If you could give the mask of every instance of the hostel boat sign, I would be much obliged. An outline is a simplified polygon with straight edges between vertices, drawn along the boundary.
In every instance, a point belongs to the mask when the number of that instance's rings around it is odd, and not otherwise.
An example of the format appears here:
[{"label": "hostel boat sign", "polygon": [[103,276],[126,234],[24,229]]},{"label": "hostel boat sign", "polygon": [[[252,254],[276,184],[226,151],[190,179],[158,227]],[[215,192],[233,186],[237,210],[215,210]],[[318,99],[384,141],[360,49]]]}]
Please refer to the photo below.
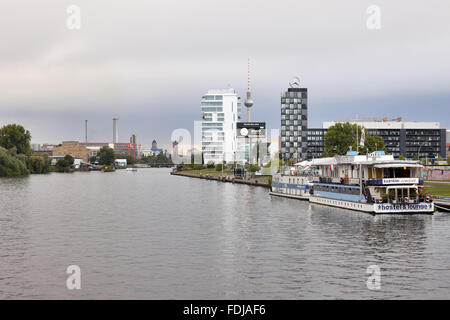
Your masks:
[{"label": "hostel boat sign", "polygon": [[382,184],[384,185],[403,184],[419,184],[419,178],[388,178],[386,179],[382,179]]},{"label": "hostel boat sign", "polygon": [[434,211],[434,204],[432,203],[418,203],[416,204],[378,204],[374,205],[374,209],[375,213],[395,213],[408,212],[413,213],[426,212],[433,213]]}]

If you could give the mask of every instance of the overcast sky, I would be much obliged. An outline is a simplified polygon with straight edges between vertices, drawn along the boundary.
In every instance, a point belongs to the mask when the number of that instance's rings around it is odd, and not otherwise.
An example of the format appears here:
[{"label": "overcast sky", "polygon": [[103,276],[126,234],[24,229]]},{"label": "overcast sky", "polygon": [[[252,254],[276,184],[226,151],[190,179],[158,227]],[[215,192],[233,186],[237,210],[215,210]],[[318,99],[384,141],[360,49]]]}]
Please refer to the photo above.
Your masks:
[{"label": "overcast sky", "polygon": [[[0,46],[0,126],[12,122],[21,124],[31,131],[34,143],[58,143],[64,140],[84,140],[84,120],[89,119],[89,141],[112,141],[112,117],[119,117],[119,139],[126,142],[132,133],[137,134],[139,143],[150,144],[154,138],[164,146],[169,143],[172,130],[179,128],[193,129],[193,120],[200,120],[200,98],[207,90],[232,87],[244,98],[247,84],[247,58],[251,59],[251,82],[253,99],[252,120],[267,121],[269,128],[280,128],[280,93],[287,88],[290,79],[298,75],[309,92],[309,127],[320,127],[323,121],[350,119],[357,116],[370,118],[401,117],[408,121],[439,121],[444,129],[450,127],[450,0],[377,0],[304,1],[194,0],[107,1],[99,0],[43,0],[37,1],[3,0],[0,5]],[[69,30],[66,25],[67,7],[76,3],[81,9],[81,30]],[[367,8],[374,4],[381,8],[381,30],[367,29]]]}]

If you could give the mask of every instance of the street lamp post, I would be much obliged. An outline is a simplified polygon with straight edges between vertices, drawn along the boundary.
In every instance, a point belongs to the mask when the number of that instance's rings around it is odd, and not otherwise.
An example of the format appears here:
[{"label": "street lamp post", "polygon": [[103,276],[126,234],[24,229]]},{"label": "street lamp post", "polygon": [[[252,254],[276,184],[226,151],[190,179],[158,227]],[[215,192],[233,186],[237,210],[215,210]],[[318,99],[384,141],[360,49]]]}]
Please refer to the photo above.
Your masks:
[{"label": "street lamp post", "polygon": [[224,173],[224,168],[225,156],[225,152],[223,152],[223,156],[222,167],[222,178]]},{"label": "street lamp post", "polygon": [[417,155],[419,159],[420,162],[420,151],[422,147],[423,145],[424,147],[425,141],[421,144],[420,144]]}]

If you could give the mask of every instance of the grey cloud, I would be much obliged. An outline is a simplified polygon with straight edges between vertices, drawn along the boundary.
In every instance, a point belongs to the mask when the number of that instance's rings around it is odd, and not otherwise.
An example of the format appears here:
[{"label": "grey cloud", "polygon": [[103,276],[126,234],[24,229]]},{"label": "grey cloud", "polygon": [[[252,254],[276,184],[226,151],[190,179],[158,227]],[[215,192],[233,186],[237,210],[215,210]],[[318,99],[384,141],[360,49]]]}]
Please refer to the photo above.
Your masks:
[{"label": "grey cloud", "polygon": [[[69,121],[65,114],[78,121],[87,118],[99,123],[97,129],[107,128],[104,133],[98,132],[98,139],[110,139],[110,117],[118,115],[126,125],[124,132],[138,131],[144,141],[159,137],[168,144],[171,129],[192,126],[192,121],[199,118],[199,98],[210,88],[234,87],[243,96],[246,89],[247,57],[251,57],[252,87],[255,102],[254,115],[275,127],[279,125],[279,95],[293,75],[298,75],[309,89],[311,124],[329,120],[337,108],[344,117],[352,117],[359,108],[361,115],[376,117],[371,101],[377,101],[398,109],[398,115],[415,114],[418,121],[424,102],[435,101],[432,108],[444,113],[435,118],[444,126],[450,127],[449,97],[450,69],[450,23],[448,19],[450,3],[445,1],[376,1],[382,11],[382,28],[378,32],[366,29],[366,9],[373,1],[235,1],[75,1],[82,9],[82,29],[77,31],[66,30],[66,7],[73,1],[4,1],[0,6],[2,14],[0,35],[3,40],[0,52],[0,125],[7,121],[25,122],[33,127],[33,137],[38,140],[82,138],[82,125],[51,126]],[[44,129],[38,125],[40,115],[49,122]],[[406,98],[427,95],[428,100]]]}]

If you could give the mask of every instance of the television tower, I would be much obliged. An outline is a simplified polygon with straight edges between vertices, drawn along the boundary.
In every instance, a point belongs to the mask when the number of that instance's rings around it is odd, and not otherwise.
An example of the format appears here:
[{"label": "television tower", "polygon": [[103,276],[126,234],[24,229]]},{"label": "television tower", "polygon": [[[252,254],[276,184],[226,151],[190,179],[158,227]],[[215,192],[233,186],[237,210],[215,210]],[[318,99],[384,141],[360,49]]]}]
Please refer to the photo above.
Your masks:
[{"label": "television tower", "polygon": [[247,98],[244,103],[247,108],[247,122],[249,122],[251,121],[250,116],[250,110],[254,103],[252,99],[251,100],[250,83],[250,59],[248,59],[248,83]]}]

